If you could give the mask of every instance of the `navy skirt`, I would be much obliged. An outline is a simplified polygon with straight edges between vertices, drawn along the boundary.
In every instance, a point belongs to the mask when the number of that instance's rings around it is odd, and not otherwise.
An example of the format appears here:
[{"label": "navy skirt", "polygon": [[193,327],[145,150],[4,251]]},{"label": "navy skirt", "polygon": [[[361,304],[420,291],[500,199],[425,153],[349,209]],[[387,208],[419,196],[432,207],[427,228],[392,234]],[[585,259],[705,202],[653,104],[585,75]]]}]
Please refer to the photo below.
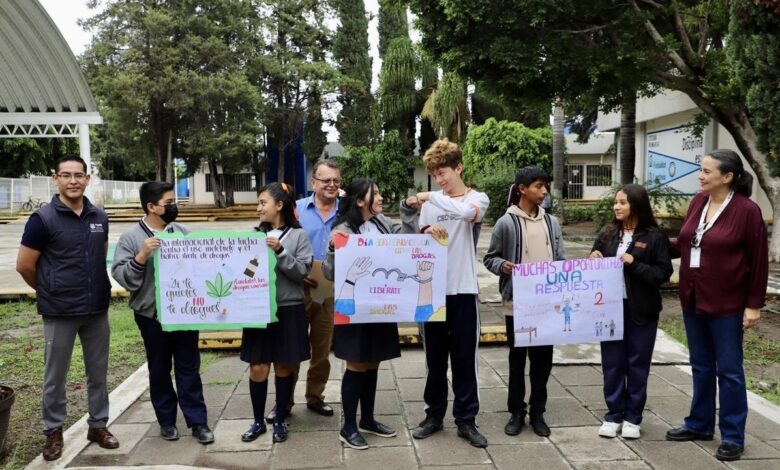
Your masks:
[{"label": "navy skirt", "polygon": [[334,326],[333,343],[333,350],[336,357],[351,362],[380,362],[401,356],[400,349],[397,323],[358,323],[356,324],[338,325]]},{"label": "navy skirt", "polygon": [[257,364],[262,363],[300,363],[310,358],[310,346],[308,336],[308,327],[304,305],[299,304],[290,306],[279,306],[277,312],[278,322],[269,324],[266,329],[254,328],[243,328],[240,359],[245,362]]}]

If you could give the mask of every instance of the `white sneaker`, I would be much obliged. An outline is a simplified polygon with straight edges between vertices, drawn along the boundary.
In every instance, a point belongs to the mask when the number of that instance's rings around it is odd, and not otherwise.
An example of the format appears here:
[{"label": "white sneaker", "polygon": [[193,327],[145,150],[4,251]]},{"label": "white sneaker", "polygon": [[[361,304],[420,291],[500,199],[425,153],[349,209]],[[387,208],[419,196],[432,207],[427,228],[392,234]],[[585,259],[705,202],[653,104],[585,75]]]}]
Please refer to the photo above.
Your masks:
[{"label": "white sneaker", "polygon": [[623,423],[619,423],[604,421],[599,429],[598,434],[603,437],[610,438],[615,438],[620,430]]},{"label": "white sneaker", "polygon": [[636,439],[640,438],[640,426],[626,421],[622,422],[622,432],[621,434],[623,438],[628,439]]}]

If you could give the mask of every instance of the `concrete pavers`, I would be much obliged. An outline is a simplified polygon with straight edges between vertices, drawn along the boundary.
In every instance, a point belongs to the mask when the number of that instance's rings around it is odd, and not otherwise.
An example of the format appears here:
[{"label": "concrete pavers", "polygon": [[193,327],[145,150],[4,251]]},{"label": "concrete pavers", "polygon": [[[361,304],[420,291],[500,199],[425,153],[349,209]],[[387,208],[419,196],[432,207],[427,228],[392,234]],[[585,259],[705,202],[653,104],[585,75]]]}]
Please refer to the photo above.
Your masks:
[{"label": "concrete pavers", "polygon": [[[251,403],[245,391],[248,369],[235,355],[221,358],[210,365],[203,373],[210,416],[216,435],[216,442],[208,446],[199,445],[180,421],[182,437],[178,442],[162,441],[150,403],[143,399],[143,390],[137,392],[138,399],[124,410],[111,427],[123,444],[117,451],[107,451],[91,445],[83,448],[69,463],[70,468],[86,467],[93,468],[150,465],[181,465],[226,469],[296,469],[300,468],[381,469],[435,468],[512,469],[516,468],[633,470],[674,468],[699,469],[780,469],[780,412],[776,408],[768,417],[752,410],[748,420],[747,449],[742,461],[726,466],[712,456],[719,442],[675,443],[664,441],[665,431],[682,421],[691,400],[684,381],[691,378],[679,366],[656,363],[651,372],[649,398],[642,425],[642,438],[635,441],[599,438],[597,432],[604,410],[598,364],[556,363],[548,385],[549,395],[546,418],[553,432],[549,439],[536,436],[527,424],[519,436],[505,436],[503,427],[509,416],[506,411],[506,377],[503,370],[507,352],[505,347],[482,347],[479,363],[481,409],[476,422],[489,441],[488,449],[475,449],[459,437],[451,416],[452,405],[450,401],[444,430],[424,440],[413,440],[411,431],[423,417],[424,353],[418,349],[404,349],[402,358],[387,362],[379,373],[380,390],[377,395],[376,418],[397,430],[399,436],[389,439],[366,435],[371,449],[360,451],[344,448],[338,439],[342,410],[338,402],[339,376],[332,373],[326,397],[335,404],[336,417],[323,417],[309,411],[301,404],[296,405],[289,420],[290,438],[283,444],[272,444],[270,431],[252,443],[242,443],[239,438],[252,421]],[[342,361],[332,358],[334,371],[343,371]],[[267,410],[274,403],[270,395]]]}]

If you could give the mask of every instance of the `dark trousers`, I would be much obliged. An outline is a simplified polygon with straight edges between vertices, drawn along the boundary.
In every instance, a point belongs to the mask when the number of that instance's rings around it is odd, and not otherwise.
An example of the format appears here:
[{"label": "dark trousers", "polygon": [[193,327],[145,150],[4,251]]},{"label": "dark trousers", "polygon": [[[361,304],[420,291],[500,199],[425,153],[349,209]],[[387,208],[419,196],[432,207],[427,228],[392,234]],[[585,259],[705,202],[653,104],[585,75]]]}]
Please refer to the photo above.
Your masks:
[{"label": "dark trousers", "polygon": [[647,399],[647,385],[657,331],[658,319],[653,320],[641,325],[632,320],[628,304],[624,300],[624,340],[601,342],[601,351],[605,401],[609,411],[605,414],[605,421],[617,423],[624,421],[637,425],[641,424],[644,407]]},{"label": "dark trousers", "polygon": [[738,445],[744,445],[746,420],[748,412],[746,385],[743,364],[743,331],[742,327],[743,315],[739,314],[727,317],[717,317],[696,314],[694,309],[684,309],[684,317],[693,377],[693,395],[689,417],[685,417],[685,427],[693,432],[714,435],[716,404],[716,391],[719,391],[719,427],[722,441]]},{"label": "dark trousers", "polygon": [[479,410],[479,394],[477,378],[478,347],[480,331],[480,322],[477,307],[477,299],[475,294],[446,295],[446,322],[426,322],[419,325],[425,351],[427,372],[424,394],[426,414],[443,421],[447,408],[448,387],[447,378],[448,356],[452,363],[452,385],[454,394],[453,415],[457,425],[473,423]]},{"label": "dark trousers", "polygon": [[[506,315],[505,320],[507,339],[509,347],[509,377],[507,407],[509,412],[513,414],[519,414],[526,416],[529,404],[531,417],[543,414],[546,410],[547,392],[547,383],[552,369],[553,357],[553,346],[549,345],[529,347],[514,347],[514,323],[513,316]],[[529,377],[531,390],[527,406],[525,399],[525,373],[526,357],[530,363]]]},{"label": "dark trousers", "polygon": [[[207,413],[200,373],[200,353],[198,349],[198,331],[182,331],[164,332],[157,320],[135,314],[135,320],[140,330],[144,343],[148,364],[151,399],[158,422],[162,426],[175,425],[177,418],[177,405],[180,406],[188,427],[207,423]],[[170,377],[173,368],[176,384],[176,391]]]}]

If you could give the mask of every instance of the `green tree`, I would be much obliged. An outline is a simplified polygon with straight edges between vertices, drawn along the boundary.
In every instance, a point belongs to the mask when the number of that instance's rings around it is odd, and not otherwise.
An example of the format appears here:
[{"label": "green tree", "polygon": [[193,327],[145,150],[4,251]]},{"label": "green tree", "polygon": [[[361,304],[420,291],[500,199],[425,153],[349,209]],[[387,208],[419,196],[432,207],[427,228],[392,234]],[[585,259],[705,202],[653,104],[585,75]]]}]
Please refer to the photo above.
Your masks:
[{"label": "green tree", "polygon": [[517,170],[522,167],[532,165],[538,166],[550,172],[552,165],[552,133],[550,128],[530,129],[517,122],[500,121],[490,118],[482,125],[472,125],[463,145],[464,181],[468,184],[479,188],[487,193],[493,202],[486,216],[495,221],[505,210],[504,202]]},{"label": "green tree", "polygon": [[[700,1],[678,2],[659,2],[628,0],[625,6],[616,7],[614,1],[588,0],[577,2],[541,2],[537,0],[516,0],[509,9],[504,1],[474,0],[457,2],[409,0],[412,10],[417,15],[423,46],[442,62],[443,66],[466,77],[486,84],[508,100],[517,101],[562,99],[563,103],[594,104],[603,109],[617,108],[628,94],[649,95],[663,88],[684,92],[707,116],[724,126],[734,139],[738,148],[756,173],[758,182],[772,202],[775,220],[780,220],[780,179],[773,176],[772,169],[777,167],[774,154],[761,152],[743,89],[735,75],[737,68],[727,52],[731,23],[740,21],[738,12],[731,11],[745,3]],[[780,231],[774,231],[769,258],[780,261]],[[768,46],[777,58],[777,47]],[[761,5],[776,3],[762,0]],[[766,29],[771,35],[776,29]]]},{"label": "green tree", "polygon": [[407,8],[403,3],[396,0],[379,0],[378,30],[379,40],[378,50],[381,59],[384,60],[388,49],[393,40],[399,37],[409,38],[409,31],[407,15]]},{"label": "green tree", "polygon": [[370,146],[375,138],[372,120],[372,109],[375,105],[371,89],[372,60],[369,54],[368,31],[368,19],[363,0],[335,0],[335,8],[341,23],[333,39],[333,55],[341,74],[338,100],[342,107],[336,122],[336,128],[339,132],[341,143],[346,146]]},{"label": "green tree", "polygon": [[327,143],[327,138],[326,134],[322,129],[323,124],[322,109],[322,98],[319,92],[317,85],[313,84],[313,88],[309,94],[309,100],[310,104],[307,109],[307,115],[304,125],[303,148],[309,162],[313,162],[320,158]]},{"label": "green tree", "polygon": [[334,84],[335,70],[326,60],[324,52],[330,50],[331,44],[330,32],[325,23],[325,17],[330,12],[328,3],[315,0],[260,0],[255,15],[261,18],[262,26],[259,34],[272,40],[267,44],[265,53],[252,60],[249,65],[249,75],[262,92],[265,104],[264,122],[267,127],[267,146],[279,155],[276,180],[285,181],[286,167],[293,164],[291,149],[298,140],[303,130],[309,106],[320,106],[319,97],[335,90]]},{"label": "green tree", "polygon": [[366,147],[347,147],[343,156],[339,159],[344,179],[348,181],[362,177],[368,177],[374,180],[380,189],[384,198],[386,207],[392,207],[406,196],[407,192],[413,185],[412,175],[415,167],[419,163],[419,159],[409,154],[406,150],[405,145],[397,131],[393,130],[385,134],[384,139],[372,148]]},{"label": "green tree", "polygon": [[4,162],[0,169],[0,177],[9,178],[15,178],[33,175],[42,175],[47,176],[51,175],[54,163],[58,158],[66,154],[79,152],[78,139],[52,138],[41,139],[23,138],[2,138],[0,142],[0,161]]}]

